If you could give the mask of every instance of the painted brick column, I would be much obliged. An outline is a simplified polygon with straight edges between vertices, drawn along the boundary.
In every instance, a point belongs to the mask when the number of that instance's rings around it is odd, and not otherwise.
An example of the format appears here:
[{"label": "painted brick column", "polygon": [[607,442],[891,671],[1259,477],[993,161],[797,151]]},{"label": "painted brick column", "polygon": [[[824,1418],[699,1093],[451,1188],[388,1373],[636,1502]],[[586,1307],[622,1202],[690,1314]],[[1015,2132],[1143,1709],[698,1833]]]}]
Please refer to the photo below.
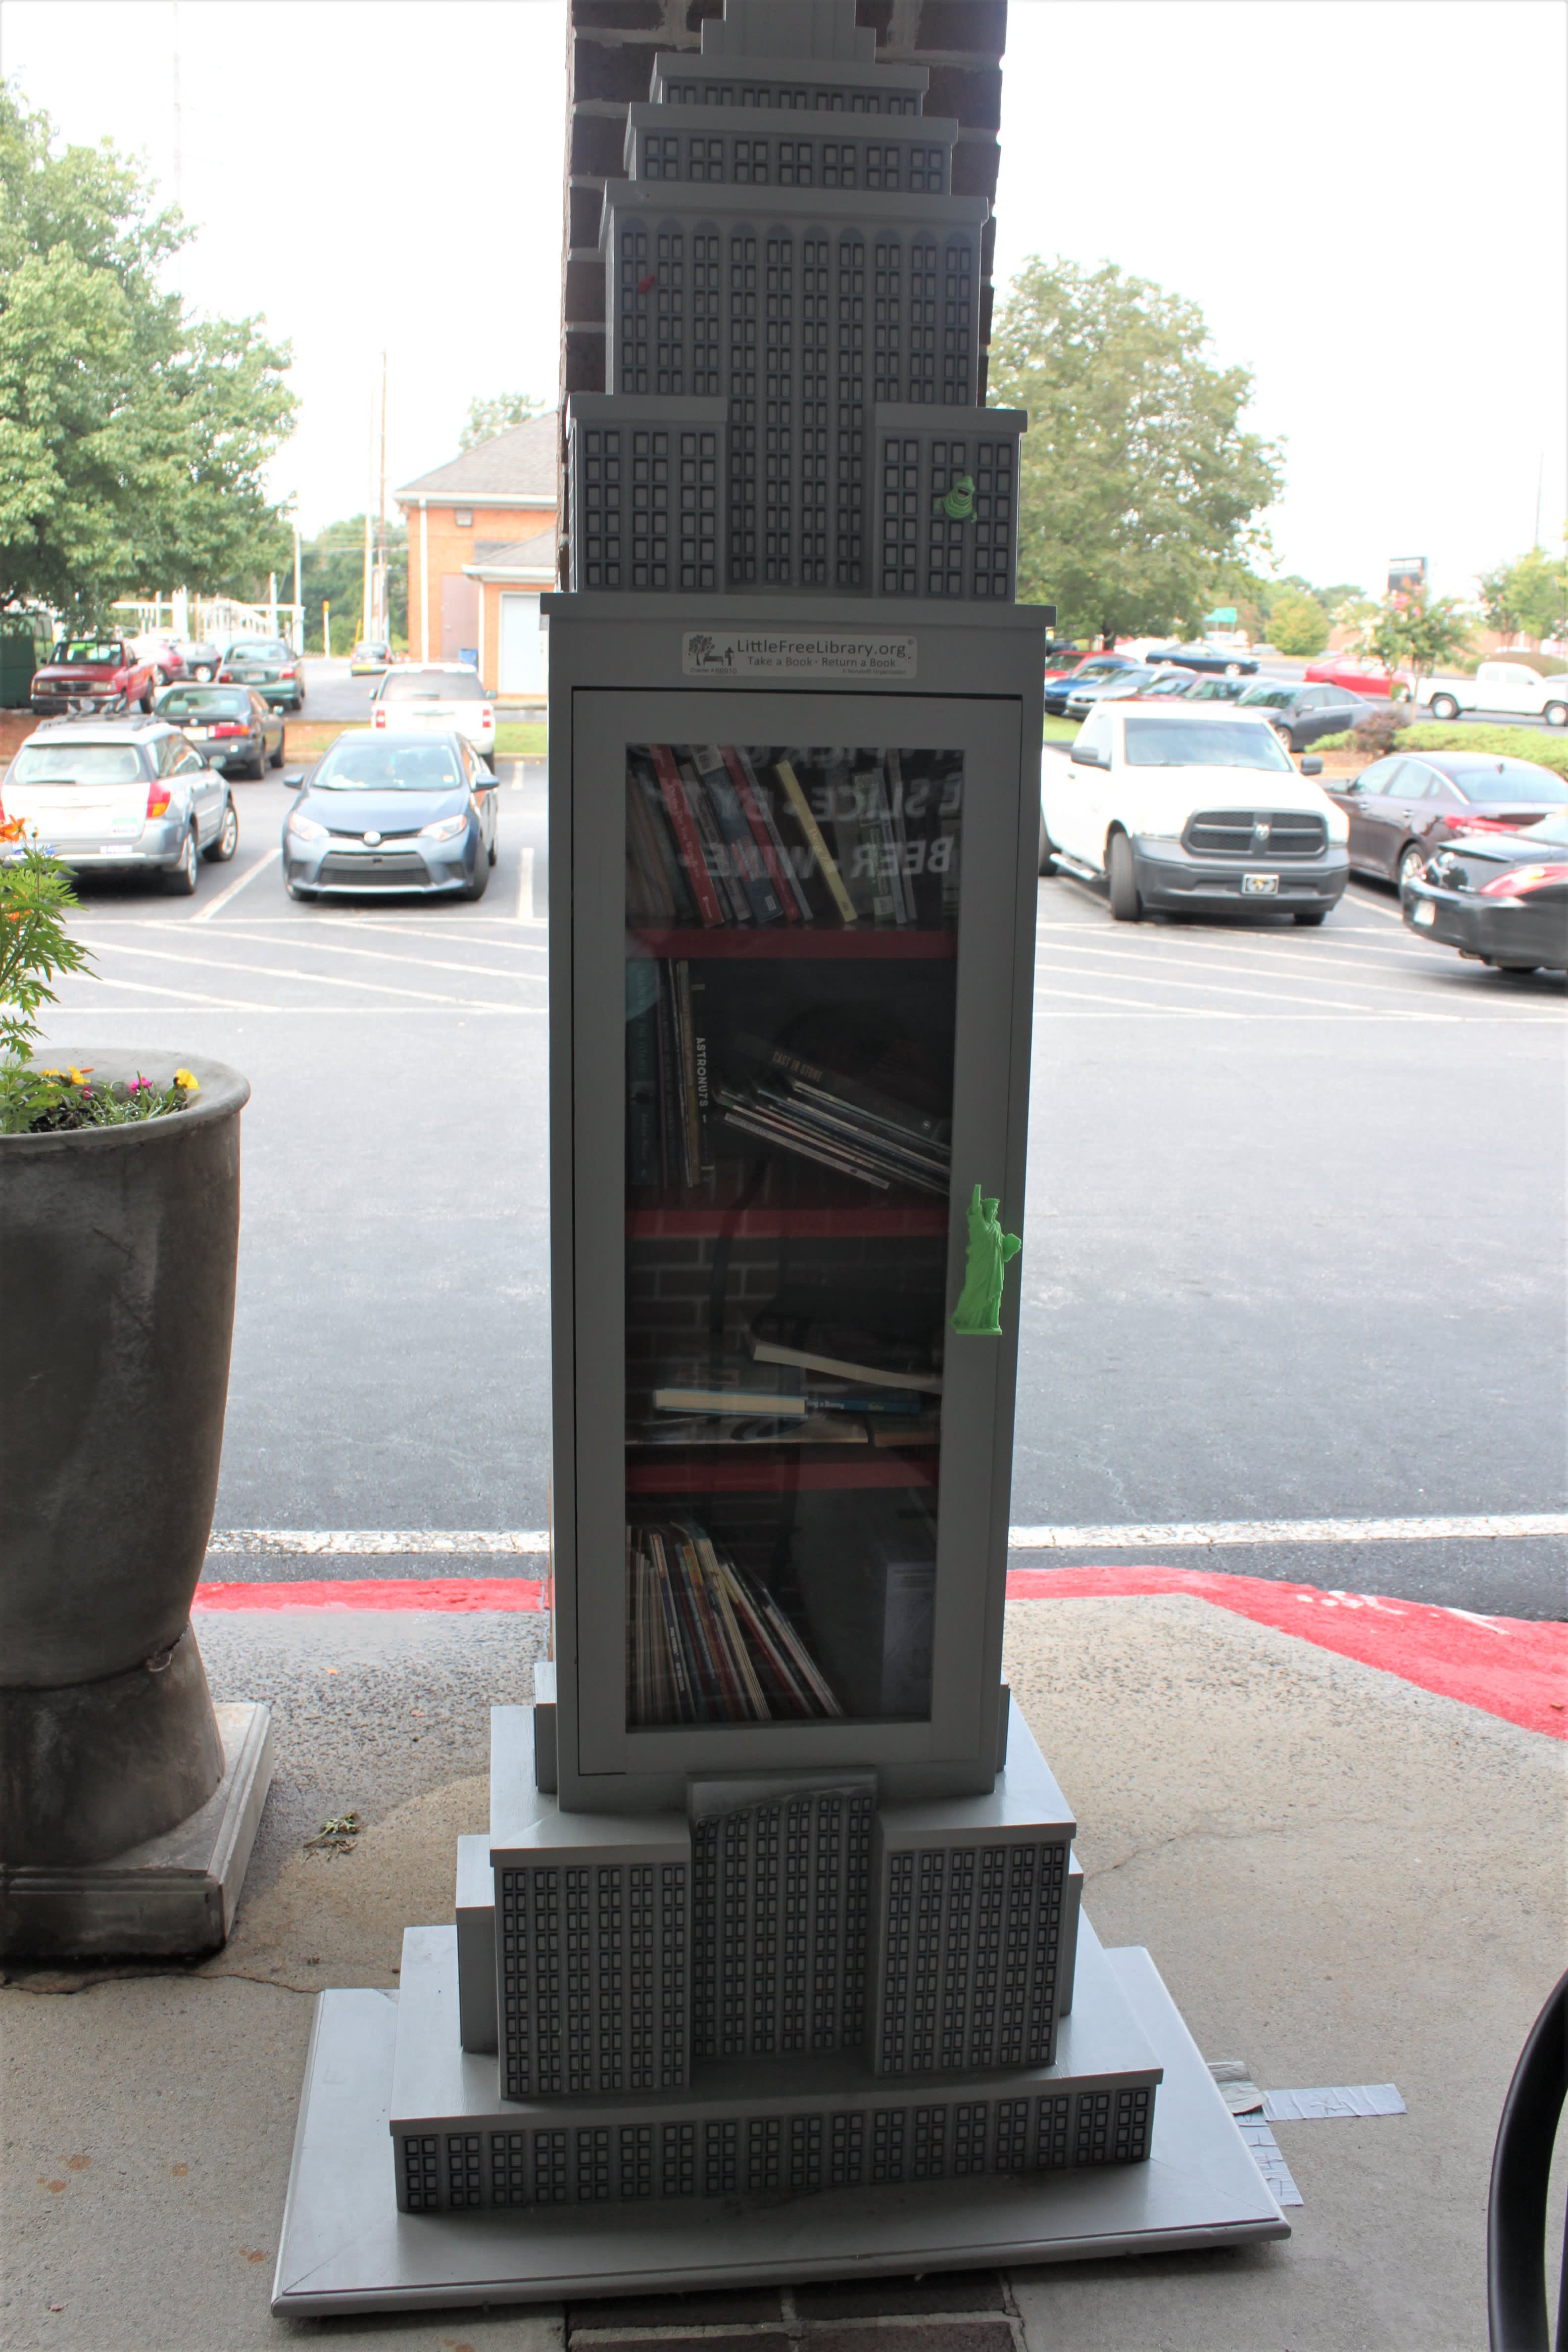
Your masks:
[{"label": "painted brick column", "polygon": [[[570,521],[564,464],[566,401],[574,391],[605,391],[605,288],[598,239],[605,183],[624,176],[623,152],[628,105],[647,100],[656,51],[698,49],[703,18],[722,15],[722,0],[569,0],[562,326],[559,383],[562,436],[558,574],[563,586],[568,579]],[[931,74],[926,112],[956,120],[961,128],[953,162],[952,193],[994,197],[1007,0],[857,0],[857,21],[876,31],[878,61],[924,66]],[[984,400],[993,305],[994,224],[982,243],[979,325],[979,396]]]}]

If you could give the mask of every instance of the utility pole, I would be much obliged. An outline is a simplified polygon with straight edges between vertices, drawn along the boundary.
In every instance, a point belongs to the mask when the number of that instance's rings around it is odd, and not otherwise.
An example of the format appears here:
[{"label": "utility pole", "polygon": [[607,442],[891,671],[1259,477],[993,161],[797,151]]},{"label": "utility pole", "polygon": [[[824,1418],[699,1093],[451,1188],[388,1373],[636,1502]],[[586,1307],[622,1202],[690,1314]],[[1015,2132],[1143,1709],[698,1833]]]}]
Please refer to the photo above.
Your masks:
[{"label": "utility pole", "polygon": [[386,517],[386,426],[387,353],[384,349],[382,369],[380,437],[378,548],[379,579],[377,636],[384,642],[390,643],[390,626],[387,562]]}]

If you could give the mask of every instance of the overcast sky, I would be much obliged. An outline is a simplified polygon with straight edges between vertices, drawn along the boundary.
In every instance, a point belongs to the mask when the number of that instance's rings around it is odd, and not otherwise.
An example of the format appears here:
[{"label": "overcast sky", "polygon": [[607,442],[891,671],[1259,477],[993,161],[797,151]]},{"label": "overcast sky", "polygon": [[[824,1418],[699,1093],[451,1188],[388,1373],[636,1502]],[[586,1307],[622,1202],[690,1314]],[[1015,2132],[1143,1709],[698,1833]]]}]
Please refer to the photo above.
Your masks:
[{"label": "overcast sky", "polygon": [[[1471,594],[1475,573],[1531,543],[1542,464],[1542,538],[1557,540],[1568,505],[1564,468],[1568,259],[1563,113],[1568,16],[1556,0],[1011,0],[998,207],[998,280],[1035,252],[1093,265],[1107,257],[1199,302],[1220,360],[1255,372],[1254,426],[1286,442],[1287,491],[1268,520],[1280,568],[1379,591],[1389,555],[1427,554],[1439,590]],[[384,345],[389,353],[388,466],[395,485],[451,457],[472,394],[518,388],[554,396],[558,328],[565,9],[554,0],[3,0],[0,68],[68,138],[138,148],[171,194],[176,184],[174,64],[178,50],[180,195],[202,233],[181,264],[187,297],[210,310],[260,313],[292,344],[300,428],[274,469],[278,495],[297,494],[306,529],[363,508],[370,478],[369,412]]]}]

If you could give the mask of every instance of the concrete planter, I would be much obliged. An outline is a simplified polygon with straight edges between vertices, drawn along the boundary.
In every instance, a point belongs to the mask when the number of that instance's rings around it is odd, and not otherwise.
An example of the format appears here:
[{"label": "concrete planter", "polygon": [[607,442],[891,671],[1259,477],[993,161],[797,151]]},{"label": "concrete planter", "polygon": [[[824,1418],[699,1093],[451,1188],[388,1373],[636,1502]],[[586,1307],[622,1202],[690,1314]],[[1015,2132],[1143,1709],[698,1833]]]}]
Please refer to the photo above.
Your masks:
[{"label": "concrete planter", "polygon": [[[0,1486],[0,1892],[6,1899],[0,1949],[27,1948],[27,1927],[12,1900],[22,1883],[107,1862],[176,1829],[213,1801],[226,1778],[226,1753],[189,1617],[212,1520],[220,1461],[235,1297],[239,1207],[239,1116],[250,1086],[224,1065],[191,1059],[201,1090],[185,1111],[131,1126],[53,1136],[0,1136],[0,1435],[6,1467]],[[75,1050],[54,1058],[92,1065],[96,1077],[173,1081],[174,1057]],[[70,1944],[74,1931],[58,1918],[44,1945]],[[85,1928],[76,1948],[96,1948]]]}]

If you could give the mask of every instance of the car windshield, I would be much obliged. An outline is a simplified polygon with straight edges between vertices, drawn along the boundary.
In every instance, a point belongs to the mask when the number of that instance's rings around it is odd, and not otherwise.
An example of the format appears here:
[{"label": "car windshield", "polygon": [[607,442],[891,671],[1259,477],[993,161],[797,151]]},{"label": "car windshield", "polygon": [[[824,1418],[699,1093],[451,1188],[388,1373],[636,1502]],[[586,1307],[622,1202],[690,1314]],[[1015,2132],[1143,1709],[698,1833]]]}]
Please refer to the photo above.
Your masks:
[{"label": "car windshield", "polygon": [[1568,800],[1568,781],[1529,761],[1506,758],[1447,764],[1443,772],[1470,803],[1537,803],[1549,805]]},{"label": "car windshield", "polygon": [[314,772],[310,789],[432,792],[459,788],[465,781],[457,751],[448,744],[419,738],[379,740],[342,738],[329,751]]},{"label": "car windshield", "polygon": [[167,719],[249,717],[250,711],[249,698],[242,692],[197,686],[194,688],[174,687],[159,697],[156,706],[159,715]]},{"label": "car windshield", "polygon": [[1173,717],[1129,717],[1125,722],[1125,764],[1142,767],[1179,767],[1205,765],[1294,772],[1290,759],[1268,724],[1247,725],[1221,720],[1194,723]]},{"label": "car windshield", "polygon": [[5,778],[10,784],[112,784],[139,782],[143,773],[138,747],[129,744],[39,743],[36,739],[21,746]]},{"label": "car windshield", "polygon": [[287,660],[290,658],[289,650],[280,641],[242,641],[231,646],[228,657],[231,662]]},{"label": "car windshield", "polygon": [[120,642],[85,639],[60,643],[54,647],[50,656],[51,661],[96,665],[117,664],[122,659],[123,647]]},{"label": "car windshield", "polygon": [[449,671],[423,669],[398,671],[388,676],[380,692],[383,701],[407,701],[434,699],[442,702],[479,701],[486,699],[485,688],[477,673],[465,667]]}]

